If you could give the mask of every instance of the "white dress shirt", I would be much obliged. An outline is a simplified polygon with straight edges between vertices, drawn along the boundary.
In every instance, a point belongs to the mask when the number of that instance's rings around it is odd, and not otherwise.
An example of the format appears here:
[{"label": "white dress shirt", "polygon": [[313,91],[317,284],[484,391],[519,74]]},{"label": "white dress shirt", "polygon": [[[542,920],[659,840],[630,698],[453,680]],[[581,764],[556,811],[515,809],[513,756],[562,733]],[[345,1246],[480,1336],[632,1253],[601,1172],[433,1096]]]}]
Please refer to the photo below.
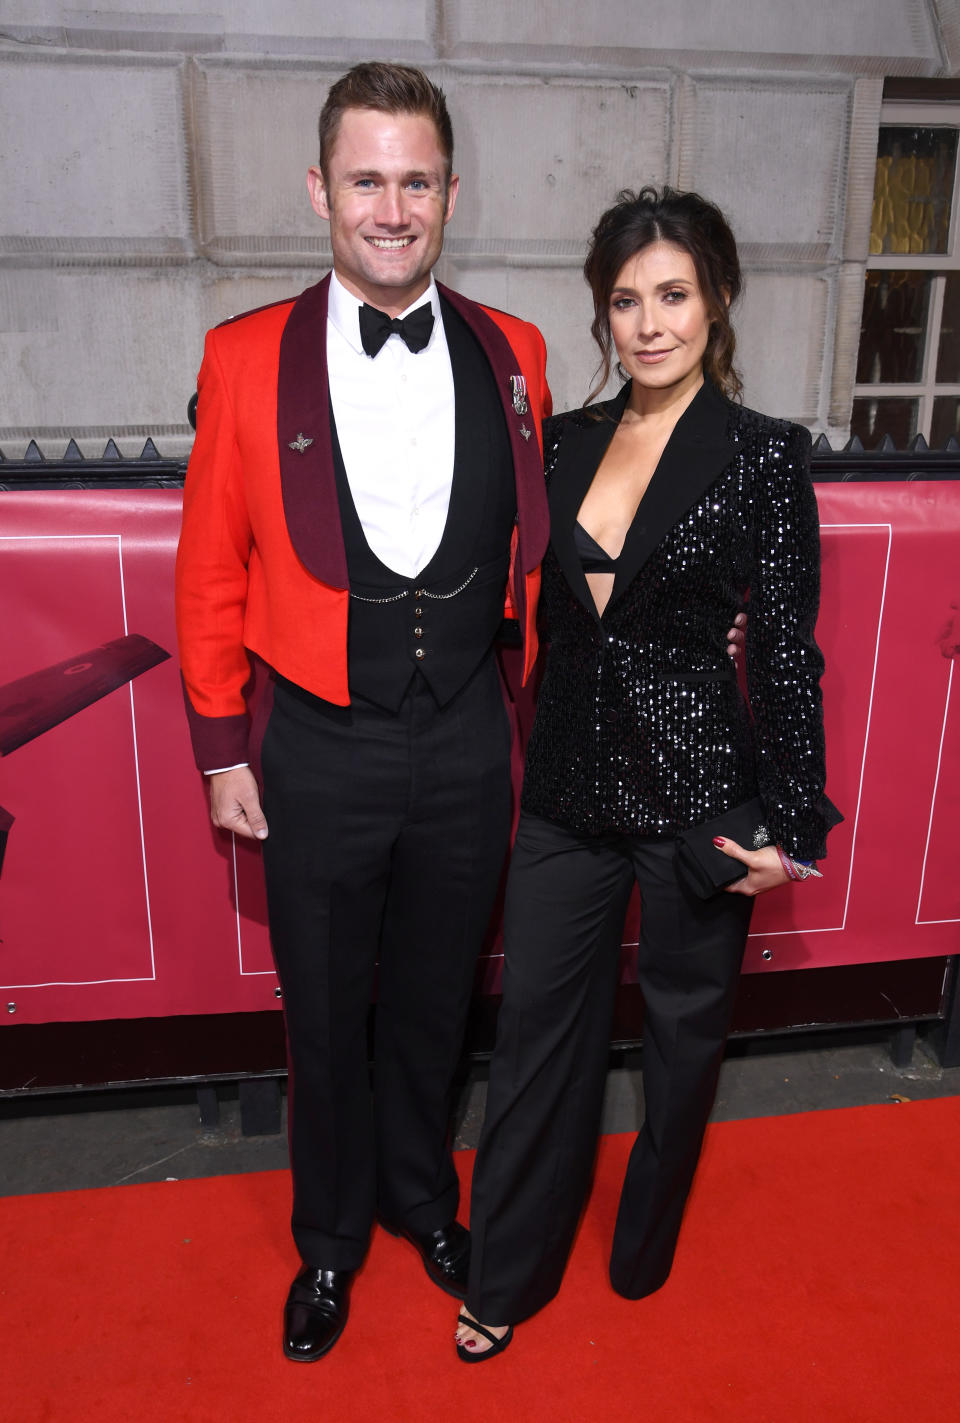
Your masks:
[{"label": "white dress shirt", "polygon": [[360,302],[331,274],[326,338],[330,395],[349,486],[369,546],[383,563],[405,578],[414,578],[430,561],[441,542],[448,512],[453,473],[455,438],[455,402],[453,376],[435,283],[401,315],[430,302],[435,319],[429,342],[422,351],[412,354],[400,336],[392,333],[374,359],[363,351],[359,328]]}]

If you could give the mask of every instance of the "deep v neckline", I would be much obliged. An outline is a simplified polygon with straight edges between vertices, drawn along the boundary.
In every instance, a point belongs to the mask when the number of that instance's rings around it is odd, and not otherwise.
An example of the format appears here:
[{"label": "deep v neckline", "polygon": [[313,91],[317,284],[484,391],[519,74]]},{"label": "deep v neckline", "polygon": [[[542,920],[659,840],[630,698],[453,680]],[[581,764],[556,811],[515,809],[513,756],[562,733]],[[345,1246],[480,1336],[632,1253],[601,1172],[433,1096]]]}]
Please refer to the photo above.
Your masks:
[{"label": "deep v neckline", "polygon": [[671,442],[674,433],[689,406],[680,415],[664,441],[650,475],[643,487],[632,516],[625,530],[618,553],[613,554],[593,535],[582,521],[582,511],[612,446],[618,430],[622,428],[626,407],[621,415],[613,434],[584,492],[577,512],[576,523],[603,554],[614,563],[618,562],[624,553],[649,491],[663,463],[665,454]]},{"label": "deep v neckline", "polygon": [[[610,448],[609,443],[586,489],[577,512],[575,526],[612,566],[608,568],[587,568],[582,554],[578,552],[585,582],[597,616],[601,621],[614,596],[621,560],[629,544],[632,532],[639,518],[645,500],[662,462],[664,454],[673,434],[672,429],[659,453],[653,469],[641,492],[630,521],[624,533],[618,553],[614,555],[594,537],[582,522],[581,517],[582,508],[588,498]],[[611,580],[596,589],[591,582],[592,576]],[[602,605],[597,595],[604,595]]]},{"label": "deep v neckline", "polygon": [[[619,553],[615,556],[609,553],[607,549],[594,538],[581,522],[578,515],[575,526],[574,541],[577,542],[576,529],[579,529],[592,546],[610,563],[611,567],[587,568],[583,554],[577,550],[587,588],[598,618],[602,619],[603,615],[613,598],[621,560],[627,547],[634,526],[639,518],[646,494],[653,481],[653,474],[645,487],[636,507],[632,520],[626,531]],[[595,590],[590,581],[591,577],[600,577],[610,579],[609,584]],[[598,593],[606,592],[602,607],[598,599]]]},{"label": "deep v neckline", "polygon": [[576,524],[597,549],[613,563],[617,563],[622,556],[633,528],[638,518],[648,491],[659,466],[659,460],[641,495],[629,524],[626,529],[619,551],[615,554],[611,553],[587,528],[580,517],[583,505],[588,496],[596,477],[596,472],[588,487],[577,513]]},{"label": "deep v neckline", "polygon": [[[734,458],[736,451],[727,434],[730,405],[707,380],[677,422],[635,512],[618,559],[613,590],[603,613],[609,612],[680,517]],[[614,398],[595,407],[593,417],[576,423],[562,439],[548,494],[551,518],[551,545],[567,582],[588,613],[600,623],[601,619],[575,547],[573,526],[630,396],[629,381]]]}]

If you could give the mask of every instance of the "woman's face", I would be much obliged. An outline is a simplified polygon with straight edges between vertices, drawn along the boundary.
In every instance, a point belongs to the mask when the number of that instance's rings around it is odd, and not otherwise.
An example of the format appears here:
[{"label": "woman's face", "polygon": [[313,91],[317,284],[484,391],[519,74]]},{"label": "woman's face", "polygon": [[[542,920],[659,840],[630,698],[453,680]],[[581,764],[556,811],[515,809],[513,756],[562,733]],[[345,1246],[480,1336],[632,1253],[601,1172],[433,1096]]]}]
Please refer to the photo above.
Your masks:
[{"label": "woman's face", "polygon": [[609,318],[611,333],[622,367],[640,387],[680,394],[701,382],[703,358],[711,324],[691,256],[683,248],[660,240],[645,247],[628,260],[618,274],[610,299]]}]

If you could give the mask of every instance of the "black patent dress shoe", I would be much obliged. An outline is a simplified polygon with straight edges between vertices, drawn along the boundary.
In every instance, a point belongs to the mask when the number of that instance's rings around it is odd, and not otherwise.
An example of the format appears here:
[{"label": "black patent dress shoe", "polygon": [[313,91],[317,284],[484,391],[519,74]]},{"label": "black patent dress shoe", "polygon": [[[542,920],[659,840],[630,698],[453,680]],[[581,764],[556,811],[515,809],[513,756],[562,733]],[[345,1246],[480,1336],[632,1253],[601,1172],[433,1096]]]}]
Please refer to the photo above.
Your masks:
[{"label": "black patent dress shoe", "polygon": [[345,1327],[349,1311],[349,1292],[354,1272],[347,1270],[338,1271],[306,1267],[295,1278],[290,1288],[284,1311],[284,1354],[288,1359],[300,1361],[315,1361],[327,1353],[334,1345]]},{"label": "black patent dress shoe", "polygon": [[461,1299],[465,1297],[469,1272],[470,1256],[470,1236],[468,1230],[455,1220],[435,1231],[421,1232],[387,1222],[381,1218],[381,1223],[390,1234],[406,1238],[418,1249],[427,1272],[433,1282],[451,1296]]}]

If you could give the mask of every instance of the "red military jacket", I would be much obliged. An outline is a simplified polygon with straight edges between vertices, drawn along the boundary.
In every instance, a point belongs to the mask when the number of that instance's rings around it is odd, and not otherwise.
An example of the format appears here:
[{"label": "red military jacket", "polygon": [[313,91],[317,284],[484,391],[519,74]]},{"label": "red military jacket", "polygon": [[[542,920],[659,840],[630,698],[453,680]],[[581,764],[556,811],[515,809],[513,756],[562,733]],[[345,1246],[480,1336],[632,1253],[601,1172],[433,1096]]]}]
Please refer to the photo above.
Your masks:
[{"label": "red military jacket", "polygon": [[[224,767],[248,760],[248,721],[245,694],[251,675],[250,652],[291,681],[333,704],[348,705],[347,634],[349,587],[332,457],[326,353],[328,277],[295,298],[238,317],[208,332],[200,375],[196,439],[187,472],[176,578],[178,643],[195,753],[202,770]],[[537,656],[536,616],[540,563],[549,535],[541,449],[541,418],[550,413],[543,338],[535,326],[440,287],[441,293],[467,322],[488,358],[502,399],[513,453],[518,513],[506,612],[519,618],[524,640],[524,679],[529,675]],[[528,409],[515,409],[513,376],[525,378]],[[310,444],[293,449],[302,435]]]}]

